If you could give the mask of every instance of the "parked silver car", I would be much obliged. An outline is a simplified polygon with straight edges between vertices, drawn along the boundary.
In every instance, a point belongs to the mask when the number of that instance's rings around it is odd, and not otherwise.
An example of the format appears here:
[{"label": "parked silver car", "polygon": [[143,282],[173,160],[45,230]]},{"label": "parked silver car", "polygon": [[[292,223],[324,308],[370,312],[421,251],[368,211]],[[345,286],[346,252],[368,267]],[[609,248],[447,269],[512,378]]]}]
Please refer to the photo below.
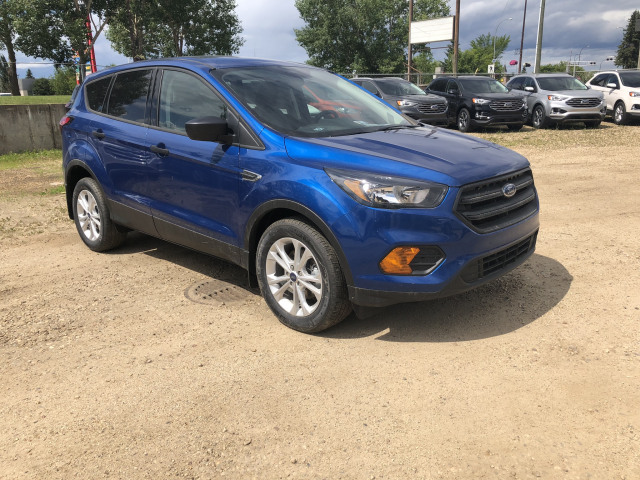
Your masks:
[{"label": "parked silver car", "polygon": [[583,122],[587,128],[597,128],[606,115],[606,104],[602,93],[588,88],[585,84],[568,74],[556,73],[558,74],[526,74],[517,76],[511,79],[507,86],[511,92],[526,99],[531,124],[535,128],[542,128],[560,123],[573,122]]}]

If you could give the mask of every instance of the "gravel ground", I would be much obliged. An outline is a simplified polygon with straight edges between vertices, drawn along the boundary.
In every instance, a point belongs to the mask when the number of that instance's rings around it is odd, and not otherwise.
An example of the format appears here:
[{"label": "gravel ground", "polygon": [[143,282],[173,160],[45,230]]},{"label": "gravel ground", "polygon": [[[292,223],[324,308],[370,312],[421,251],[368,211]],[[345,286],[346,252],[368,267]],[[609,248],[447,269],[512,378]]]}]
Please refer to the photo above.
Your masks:
[{"label": "gravel ground", "polygon": [[[245,288],[243,271],[224,262],[138,234],[131,234],[124,247],[106,254],[94,254],[84,246],[66,215],[63,195],[40,195],[60,182],[60,170],[35,172],[25,167],[0,172],[0,479],[146,478],[465,479],[487,478],[640,479],[640,207],[640,126],[617,127],[607,122],[599,130],[568,129],[477,134],[511,147],[530,158],[542,202],[541,227],[536,254],[517,271],[474,291],[444,300],[390,307],[363,321],[351,316],[338,326],[313,337],[280,326],[259,295]],[[217,300],[203,302],[208,293]]]}]

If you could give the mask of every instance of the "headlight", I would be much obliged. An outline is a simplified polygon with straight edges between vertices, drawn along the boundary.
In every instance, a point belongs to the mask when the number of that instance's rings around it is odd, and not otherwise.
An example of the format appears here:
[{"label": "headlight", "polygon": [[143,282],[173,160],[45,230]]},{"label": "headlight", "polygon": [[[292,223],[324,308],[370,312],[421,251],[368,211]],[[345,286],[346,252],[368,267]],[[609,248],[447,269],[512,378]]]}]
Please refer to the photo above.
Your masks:
[{"label": "headlight", "polygon": [[564,101],[568,99],[570,97],[559,95],[548,95],[548,99],[551,101]]},{"label": "headlight", "polygon": [[476,104],[481,105],[489,104],[491,100],[479,98],[474,98],[473,97],[472,102]]},{"label": "headlight", "polygon": [[418,103],[407,100],[398,100],[396,101],[398,106],[403,106],[407,107],[410,106],[414,106]]},{"label": "headlight", "polygon": [[325,169],[326,172],[334,182],[355,200],[364,205],[381,208],[433,208],[438,206],[443,200],[448,190],[447,186],[442,184],[412,180],[403,178]]},{"label": "headlight", "polygon": [[631,97],[640,97],[640,92],[636,92],[633,91],[629,92],[629,94]]}]

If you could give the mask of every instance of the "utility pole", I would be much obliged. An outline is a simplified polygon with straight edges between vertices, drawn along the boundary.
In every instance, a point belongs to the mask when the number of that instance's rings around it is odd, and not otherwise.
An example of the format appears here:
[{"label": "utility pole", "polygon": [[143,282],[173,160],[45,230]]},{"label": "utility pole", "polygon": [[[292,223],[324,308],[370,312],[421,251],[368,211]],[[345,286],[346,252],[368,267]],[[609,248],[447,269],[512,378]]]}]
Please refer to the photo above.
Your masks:
[{"label": "utility pole", "polygon": [[458,72],[458,66],[459,44],[459,28],[460,6],[460,0],[456,0],[456,7],[454,23],[454,47],[452,67],[453,71],[453,75],[456,76]]},{"label": "utility pole", "polygon": [[539,73],[540,68],[541,56],[542,41],[543,35],[544,11],[545,7],[545,0],[541,0],[537,39],[536,48],[536,58],[534,66],[534,73]]},{"label": "utility pole", "polygon": [[521,42],[520,47],[520,51],[518,67],[518,74],[522,73],[521,72],[522,67],[523,47],[525,31],[526,16],[527,4],[527,0],[525,0],[524,8],[524,12],[522,28]]}]

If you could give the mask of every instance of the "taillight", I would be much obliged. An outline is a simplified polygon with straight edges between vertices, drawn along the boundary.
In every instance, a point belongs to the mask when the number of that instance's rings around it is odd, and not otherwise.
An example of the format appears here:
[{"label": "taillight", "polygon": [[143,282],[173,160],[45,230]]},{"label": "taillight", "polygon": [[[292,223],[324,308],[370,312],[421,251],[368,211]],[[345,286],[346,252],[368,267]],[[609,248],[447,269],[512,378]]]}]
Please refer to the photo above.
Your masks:
[{"label": "taillight", "polygon": [[59,123],[60,130],[61,128],[69,124],[73,121],[73,117],[71,116],[66,115],[62,117]]}]

